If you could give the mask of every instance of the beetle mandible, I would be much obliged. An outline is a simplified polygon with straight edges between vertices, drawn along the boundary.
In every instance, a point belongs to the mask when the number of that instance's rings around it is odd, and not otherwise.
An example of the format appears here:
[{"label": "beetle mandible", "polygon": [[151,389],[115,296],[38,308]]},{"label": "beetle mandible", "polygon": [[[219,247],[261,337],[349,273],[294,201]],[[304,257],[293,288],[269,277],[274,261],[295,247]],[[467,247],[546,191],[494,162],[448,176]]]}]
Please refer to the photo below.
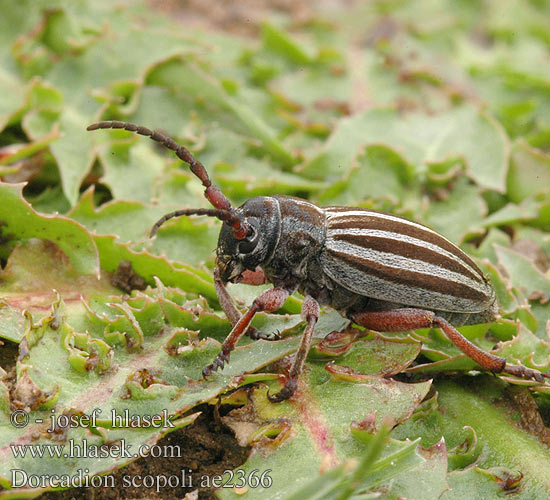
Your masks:
[{"label": "beetle mandible", "polygon": [[[213,185],[205,168],[188,150],[163,133],[127,122],[103,121],[88,126],[87,130],[108,129],[123,129],[149,137],[171,150],[189,166],[205,187],[205,196],[214,208],[177,210],[162,217],[152,228],[151,236],[170,218],[186,215],[204,215],[219,218],[223,223],[218,240],[214,282],[220,303],[233,327],[222,345],[221,352],[212,363],[203,369],[204,378],[224,366],[240,337],[245,333],[253,338],[273,339],[250,326],[257,311],[273,312],[280,308],[291,294],[299,290],[304,296],[301,314],[307,325],[282,390],[268,398],[273,402],[284,401],[294,393],[308,353],[321,306],[330,306],[360,326],[380,332],[394,332],[422,328],[439,327],[453,343],[483,369],[496,373],[504,373],[541,382],[550,375],[524,366],[507,363],[506,359],[482,350],[459,333],[455,326],[493,321],[499,312],[495,291],[478,266],[459,248],[439,234],[424,226],[395,215],[354,207],[319,207],[305,200],[287,196],[260,196],[251,198],[238,208],[232,207],[226,196]],[[243,316],[238,311],[226,289],[227,282],[255,284],[270,282],[274,287],[261,293]]]}]

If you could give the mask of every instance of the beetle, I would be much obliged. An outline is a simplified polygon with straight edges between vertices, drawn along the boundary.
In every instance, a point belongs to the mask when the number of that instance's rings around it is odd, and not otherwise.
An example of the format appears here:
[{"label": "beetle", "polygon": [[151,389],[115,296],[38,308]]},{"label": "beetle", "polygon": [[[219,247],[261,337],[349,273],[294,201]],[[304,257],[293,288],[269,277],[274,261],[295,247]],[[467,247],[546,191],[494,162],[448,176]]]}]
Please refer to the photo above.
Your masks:
[{"label": "beetle", "polygon": [[[550,374],[508,363],[506,359],[482,350],[459,333],[455,326],[491,322],[498,317],[498,305],[494,288],[471,258],[447,239],[425,226],[395,215],[357,207],[319,207],[305,200],[288,196],[259,196],[251,198],[238,208],[232,207],[226,196],[213,185],[205,168],[188,150],[163,133],[127,122],[103,121],[88,126],[87,130],[123,129],[148,137],[173,151],[203,183],[205,197],[214,208],[184,209],[165,214],[152,228],[151,237],[169,219],[185,215],[204,215],[217,218],[223,222],[217,245],[214,283],[220,304],[233,327],[223,343],[221,351],[214,361],[202,370],[205,378],[226,364],[238,340],[246,333],[252,338],[277,339],[257,331],[250,323],[258,311],[273,312],[280,308],[291,294],[298,290],[304,297],[301,314],[306,326],[283,388],[277,394],[268,396],[273,403],[290,398],[294,393],[308,353],[321,306],[330,306],[358,325],[380,332],[395,332],[424,328],[439,327],[456,346],[485,370],[543,382]],[[263,291],[242,316],[225,288],[228,282],[255,284],[270,282],[274,288]]]}]

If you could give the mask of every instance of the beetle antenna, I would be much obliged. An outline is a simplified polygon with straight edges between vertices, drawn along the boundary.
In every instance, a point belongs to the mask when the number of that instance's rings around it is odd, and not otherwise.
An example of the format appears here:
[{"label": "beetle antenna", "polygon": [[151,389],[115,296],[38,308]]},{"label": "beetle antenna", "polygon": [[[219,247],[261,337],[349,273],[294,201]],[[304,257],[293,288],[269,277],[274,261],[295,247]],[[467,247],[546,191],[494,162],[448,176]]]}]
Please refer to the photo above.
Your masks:
[{"label": "beetle antenna", "polygon": [[[248,225],[235,212],[226,196],[222,193],[220,189],[213,185],[205,167],[200,161],[196,160],[189,150],[176,142],[171,138],[158,130],[154,130],[128,122],[116,121],[101,121],[87,126],[87,131],[92,131],[100,129],[122,129],[149,137],[153,140],[160,143],[169,149],[175,152],[176,156],[189,165],[191,171],[201,182],[205,189],[204,193],[206,198],[218,212],[217,215],[204,213],[203,215],[207,215],[216,217],[232,226],[235,238],[240,239],[244,239],[248,233]],[[159,222],[162,223],[170,218],[178,216],[178,215],[167,214],[166,219],[158,221],[153,228],[154,232],[160,227]],[[184,211],[177,212],[184,212],[179,215],[192,215]],[[196,211],[191,214],[198,214]]]},{"label": "beetle antenna", "polygon": [[237,215],[230,211],[212,208],[200,208],[198,209],[182,209],[167,214],[161,217],[153,226],[149,236],[152,238],[163,224],[170,219],[186,215],[204,215],[217,218],[233,226],[241,221]]}]

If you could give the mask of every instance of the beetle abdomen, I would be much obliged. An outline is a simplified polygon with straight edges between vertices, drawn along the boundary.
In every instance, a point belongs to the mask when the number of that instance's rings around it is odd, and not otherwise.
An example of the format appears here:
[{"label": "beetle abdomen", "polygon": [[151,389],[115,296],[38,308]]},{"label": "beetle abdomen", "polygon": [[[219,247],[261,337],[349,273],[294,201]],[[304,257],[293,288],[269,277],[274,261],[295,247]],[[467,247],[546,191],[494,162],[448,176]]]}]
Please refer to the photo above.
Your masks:
[{"label": "beetle abdomen", "polygon": [[360,295],[394,303],[434,310],[467,313],[476,313],[487,311],[495,302],[494,290],[475,263],[461,250],[445,238],[424,226],[393,215],[358,208],[340,207],[325,207],[327,227],[325,246],[320,258],[325,273],[342,286]]}]

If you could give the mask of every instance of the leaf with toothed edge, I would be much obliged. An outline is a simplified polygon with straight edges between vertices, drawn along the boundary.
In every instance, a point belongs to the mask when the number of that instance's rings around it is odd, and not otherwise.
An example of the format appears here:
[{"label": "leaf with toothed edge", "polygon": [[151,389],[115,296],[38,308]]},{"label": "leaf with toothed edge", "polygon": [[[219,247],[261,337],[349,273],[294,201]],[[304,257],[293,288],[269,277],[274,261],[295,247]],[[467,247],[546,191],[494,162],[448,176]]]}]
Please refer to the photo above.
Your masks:
[{"label": "leaf with toothed edge", "polygon": [[3,239],[15,242],[32,238],[38,238],[49,239],[58,245],[64,251],[76,271],[83,274],[94,274],[99,277],[99,260],[97,247],[91,236],[81,224],[61,215],[46,215],[38,214],[24,199],[22,194],[23,184],[15,185],[0,183],[0,196],[2,200],[2,207],[3,211],[1,217]]}]

